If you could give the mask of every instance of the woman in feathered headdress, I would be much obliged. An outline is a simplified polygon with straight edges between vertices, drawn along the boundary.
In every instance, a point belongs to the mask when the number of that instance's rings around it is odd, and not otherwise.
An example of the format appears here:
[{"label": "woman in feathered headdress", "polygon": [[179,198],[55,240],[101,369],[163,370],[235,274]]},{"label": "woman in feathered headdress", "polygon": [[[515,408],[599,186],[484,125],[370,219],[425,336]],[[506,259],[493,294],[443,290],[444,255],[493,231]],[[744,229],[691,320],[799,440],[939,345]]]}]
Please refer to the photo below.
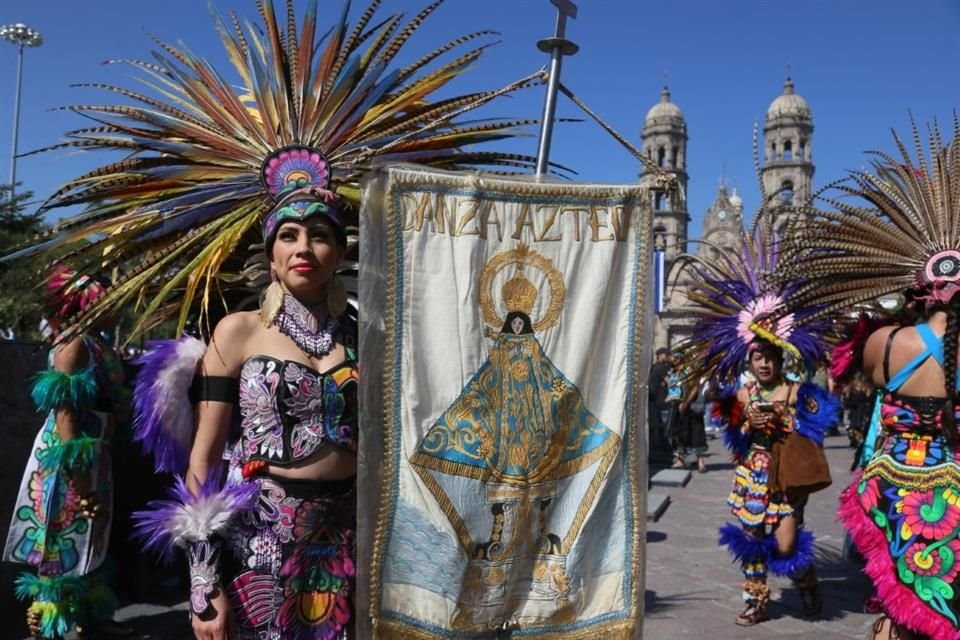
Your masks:
[{"label": "woman in feathered headdress", "polygon": [[[48,368],[35,378],[31,394],[38,410],[46,415],[28,459],[6,541],[3,560],[36,566],[36,573],[23,573],[16,581],[17,596],[32,601],[27,612],[28,629],[35,638],[59,638],[76,626],[78,631],[128,635],[132,631],[110,620],[118,602],[109,585],[109,576],[104,566],[113,516],[110,446],[117,421],[129,415],[129,398],[123,387],[123,367],[105,332],[111,323],[104,317],[86,333],[61,342],[49,353]],[[62,265],[56,265],[47,282],[50,326],[56,333],[60,317],[86,309],[105,293],[107,284],[89,276],[75,274]]]},{"label": "woman in feathered headdress", "polygon": [[[440,1],[428,6],[405,25],[401,14],[375,22],[376,0],[349,26],[349,2],[324,37],[317,38],[317,2],[309,2],[299,28],[291,0],[287,2],[286,25],[277,20],[272,1],[258,2],[263,26],[216,25],[238,77],[233,83],[186,50],[161,43],[156,63],[133,62],[160,97],[105,86],[139,103],[134,106],[76,107],[99,125],[73,132],[62,146],[124,150],[129,157],[79,177],[58,191],[47,206],[89,204],[87,212],[61,225],[47,241],[26,252],[63,244],[74,248],[66,259],[118,271],[117,280],[93,306],[70,318],[61,331],[69,337],[102,315],[132,304],[139,305],[135,335],[166,317],[177,315],[181,328],[198,301],[202,319],[213,296],[237,283],[247,246],[262,239],[272,278],[258,311],[231,313],[217,324],[209,347],[189,339],[163,345],[145,358],[135,394],[139,437],[154,454],[158,468],[184,474],[170,498],[137,515],[139,529],[151,548],[185,547],[190,561],[193,625],[197,638],[311,638],[335,640],[353,637],[354,540],[357,425],[357,323],[334,272],[353,246],[350,222],[359,198],[358,176],[370,160],[409,161],[451,169],[484,166],[509,170],[534,166],[533,157],[465,149],[466,145],[505,138],[528,121],[461,121],[460,115],[508,92],[533,84],[537,74],[501,89],[430,101],[431,95],[475,62],[487,45],[481,45],[428,72],[428,65],[448,51],[489,34],[477,31],[447,43],[408,66],[395,65],[396,54]],[[225,486],[217,467],[227,441],[233,407],[239,404],[241,432],[231,457]],[[185,397],[192,380],[198,418]]]},{"label": "woman in feathered headdress", "polygon": [[[805,615],[816,615],[821,606],[813,560],[813,534],[803,527],[803,510],[808,494],[829,485],[829,474],[821,448],[824,430],[836,420],[838,404],[826,392],[810,382],[799,384],[785,377],[785,357],[800,373],[811,372],[824,359],[826,323],[811,321],[815,310],[791,304],[799,283],[775,284],[771,277],[779,262],[779,239],[773,224],[772,212],[760,210],[751,232],[741,231],[740,245],[713,258],[687,255],[688,296],[695,322],[690,338],[681,345],[689,380],[710,379],[715,386],[731,390],[729,398],[714,403],[714,410],[724,426],[724,440],[735,456],[735,478],[727,501],[740,526],[728,524],[720,529],[720,542],[740,562],[744,576],[742,596],[746,604],[736,623],[745,627],[768,620],[767,572],[792,577],[801,593]],[[749,373],[747,382],[737,388],[744,366]],[[802,477],[797,470],[812,468],[816,473]]]},{"label": "woman in feathered headdress", "polygon": [[916,161],[895,135],[900,159],[880,152],[872,170],[852,172],[850,184],[838,186],[841,195],[855,197],[825,199],[831,210],[807,209],[785,263],[785,278],[802,271],[811,282],[798,296],[827,314],[873,300],[899,295],[922,311],[922,320],[913,326],[880,328],[870,334],[863,349],[863,372],[884,392],[880,413],[882,437],[870,462],[841,497],[840,516],[862,556],[886,613],[874,625],[875,638],[909,638],[916,632],[935,639],[960,638],[960,467],[957,463],[958,445],[957,367],[960,330],[960,189],[960,123],[954,123],[954,142],[946,146],[936,125],[930,128],[930,158],[926,155],[915,127]]}]

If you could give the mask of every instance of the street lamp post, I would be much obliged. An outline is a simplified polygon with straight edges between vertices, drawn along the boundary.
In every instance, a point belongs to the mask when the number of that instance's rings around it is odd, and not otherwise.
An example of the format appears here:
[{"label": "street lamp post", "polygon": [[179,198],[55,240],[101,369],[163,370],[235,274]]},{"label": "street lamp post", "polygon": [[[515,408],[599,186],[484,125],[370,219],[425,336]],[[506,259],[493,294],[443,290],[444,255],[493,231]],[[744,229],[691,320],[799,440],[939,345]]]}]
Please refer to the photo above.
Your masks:
[{"label": "street lamp post", "polygon": [[15,97],[10,176],[10,201],[14,200],[16,184],[16,165],[18,144],[19,117],[22,76],[23,55],[25,47],[39,47],[43,41],[41,34],[21,23],[11,25],[0,25],[0,37],[17,46],[18,50],[18,59]]}]

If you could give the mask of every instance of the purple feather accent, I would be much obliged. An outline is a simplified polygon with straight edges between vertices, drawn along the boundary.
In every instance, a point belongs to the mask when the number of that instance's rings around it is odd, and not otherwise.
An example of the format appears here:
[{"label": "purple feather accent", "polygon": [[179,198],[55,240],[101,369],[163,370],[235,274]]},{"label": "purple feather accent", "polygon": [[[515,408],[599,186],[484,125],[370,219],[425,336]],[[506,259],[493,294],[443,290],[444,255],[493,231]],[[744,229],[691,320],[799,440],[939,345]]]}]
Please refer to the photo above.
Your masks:
[{"label": "purple feather accent", "polygon": [[187,335],[177,340],[159,340],[148,343],[151,349],[136,362],[142,366],[136,378],[134,394],[135,415],[134,426],[134,439],[141,442],[144,450],[153,455],[157,471],[182,473],[186,471],[194,427],[193,405],[188,400],[189,389],[206,348],[203,342]]},{"label": "purple feather accent", "polygon": [[801,528],[797,533],[796,547],[793,553],[787,556],[782,556],[777,552],[775,541],[771,548],[768,563],[768,569],[770,573],[783,577],[790,577],[795,579],[801,577],[813,563],[815,558],[814,547],[815,539],[813,533]]},{"label": "purple feather accent", "polygon": [[726,546],[728,551],[735,561],[742,562],[754,562],[768,557],[776,550],[776,539],[772,536],[766,536],[759,538],[747,532],[740,527],[727,523],[719,529],[719,538],[718,542],[720,546]]},{"label": "purple feather accent", "polygon": [[234,514],[253,509],[259,499],[260,487],[258,482],[245,482],[223,486],[222,470],[219,466],[211,469],[195,495],[189,490],[182,476],[176,476],[174,485],[168,492],[170,499],[149,501],[146,510],[134,512],[134,536],[143,541],[145,550],[156,552],[166,559],[170,559],[174,547],[205,539],[224,530]]}]

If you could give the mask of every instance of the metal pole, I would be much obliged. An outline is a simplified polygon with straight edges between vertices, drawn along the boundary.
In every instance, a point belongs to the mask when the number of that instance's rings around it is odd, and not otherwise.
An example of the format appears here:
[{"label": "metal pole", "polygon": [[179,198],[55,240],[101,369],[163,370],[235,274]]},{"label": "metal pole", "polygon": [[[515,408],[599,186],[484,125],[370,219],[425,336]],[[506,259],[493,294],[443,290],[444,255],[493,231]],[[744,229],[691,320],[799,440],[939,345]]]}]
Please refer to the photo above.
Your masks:
[{"label": "metal pole", "polygon": [[13,121],[13,131],[10,176],[10,200],[12,203],[15,199],[16,179],[16,168],[18,145],[19,118],[23,60],[24,44],[20,42],[19,46],[15,98]]},{"label": "metal pole", "polygon": [[552,50],[543,117],[541,125],[536,164],[536,174],[541,175],[547,174],[548,169],[550,149],[557,101],[558,85],[561,69],[563,52],[557,47]]},{"label": "metal pole", "polygon": [[557,96],[563,56],[575,54],[578,50],[578,45],[566,39],[565,30],[567,18],[577,18],[577,5],[571,0],[549,0],[558,9],[555,33],[553,37],[538,41],[537,46],[540,51],[551,53],[551,58],[543,116],[541,124],[536,163],[536,173],[538,177],[548,174],[550,147],[556,110]]}]

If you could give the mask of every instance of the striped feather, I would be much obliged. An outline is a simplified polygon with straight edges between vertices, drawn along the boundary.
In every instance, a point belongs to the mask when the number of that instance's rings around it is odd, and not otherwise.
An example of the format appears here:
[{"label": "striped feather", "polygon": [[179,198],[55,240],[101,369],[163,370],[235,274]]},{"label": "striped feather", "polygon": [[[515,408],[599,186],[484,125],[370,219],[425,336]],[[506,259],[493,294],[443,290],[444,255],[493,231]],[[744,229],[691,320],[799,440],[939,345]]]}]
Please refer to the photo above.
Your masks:
[{"label": "striped feather", "polygon": [[[118,56],[107,63],[131,65],[137,88],[98,82],[76,84],[127,100],[127,104],[84,104],[65,107],[91,122],[34,153],[63,149],[119,151],[123,156],[66,182],[41,206],[42,211],[81,204],[87,209],[0,260],[50,250],[64,254],[71,266],[95,271],[108,268],[116,274],[114,284],[98,302],[62,324],[67,335],[77,335],[103,314],[136,304],[139,319],[131,337],[173,314],[181,327],[196,310],[204,314],[221,287],[234,287],[250,244],[257,240],[259,219],[270,204],[259,177],[263,160],[279,147],[302,145],[320,149],[331,163],[335,191],[356,208],[361,170],[373,159],[412,161],[443,168],[530,171],[536,165],[532,156],[477,150],[474,146],[521,135],[536,119],[465,120],[466,114],[493,99],[543,82],[538,76],[494,90],[454,94],[448,87],[494,43],[481,41],[498,34],[492,31],[476,30],[434,47],[412,63],[397,64],[397,57],[443,1],[435,0],[405,21],[402,12],[378,18],[381,0],[373,0],[352,24],[347,0],[325,31],[317,28],[317,0],[309,0],[299,21],[292,0],[278,6],[271,0],[258,0],[258,25],[230,13],[225,20],[211,7],[212,24],[226,54],[227,74],[180,43],[172,44],[149,35],[155,46],[148,61]],[[558,176],[573,173],[565,167],[551,165]]]}]

